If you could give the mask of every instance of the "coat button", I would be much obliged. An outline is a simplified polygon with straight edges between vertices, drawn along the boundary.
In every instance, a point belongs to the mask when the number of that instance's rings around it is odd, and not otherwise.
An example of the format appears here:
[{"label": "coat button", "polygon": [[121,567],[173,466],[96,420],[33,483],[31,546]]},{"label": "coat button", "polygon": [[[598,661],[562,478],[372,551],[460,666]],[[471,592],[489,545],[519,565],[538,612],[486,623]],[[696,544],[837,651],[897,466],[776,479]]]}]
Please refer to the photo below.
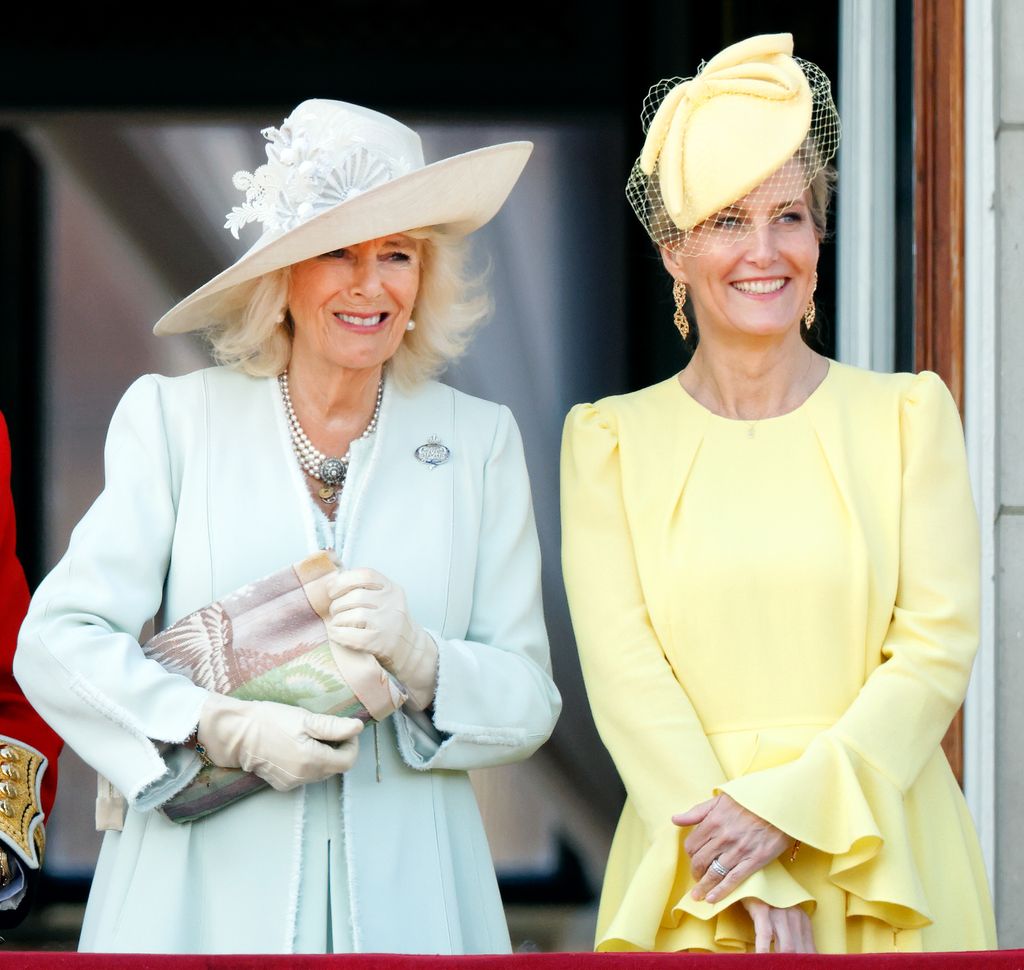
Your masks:
[{"label": "coat button", "polygon": [[5,746],[0,749],[0,759],[11,762],[19,760],[19,752],[17,749],[10,746]]},{"label": "coat button", "polygon": [[18,790],[16,786],[10,782],[6,781],[0,783],[0,794],[13,798],[18,797]]},{"label": "coat button", "polygon": [[8,763],[0,766],[0,773],[5,777],[14,781],[18,781],[21,780],[21,771],[17,766]]},{"label": "coat button", "polygon": [[9,802],[5,800],[0,800],[0,813],[9,818],[14,817],[14,812],[13,808]]}]

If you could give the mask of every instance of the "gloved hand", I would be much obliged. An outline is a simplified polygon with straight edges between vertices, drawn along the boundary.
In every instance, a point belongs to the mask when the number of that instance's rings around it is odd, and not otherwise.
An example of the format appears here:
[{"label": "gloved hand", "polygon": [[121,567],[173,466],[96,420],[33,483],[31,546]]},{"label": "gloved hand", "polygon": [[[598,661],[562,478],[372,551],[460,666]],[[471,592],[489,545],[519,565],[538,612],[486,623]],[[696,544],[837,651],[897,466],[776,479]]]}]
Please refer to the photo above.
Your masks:
[{"label": "gloved hand", "polygon": [[340,571],[327,587],[332,599],[331,618],[327,625],[329,635],[333,641],[374,655],[383,667],[399,680],[409,695],[408,706],[415,710],[423,710],[431,704],[435,696],[438,668],[438,648],[432,637],[409,617],[404,591],[372,568]]},{"label": "gloved hand", "polygon": [[268,701],[244,701],[211,692],[201,710],[197,736],[209,759],[216,765],[227,768],[239,768],[257,775],[278,791],[285,791],[347,771],[354,765],[358,752],[358,736],[364,725],[358,719],[313,713],[299,707]]}]

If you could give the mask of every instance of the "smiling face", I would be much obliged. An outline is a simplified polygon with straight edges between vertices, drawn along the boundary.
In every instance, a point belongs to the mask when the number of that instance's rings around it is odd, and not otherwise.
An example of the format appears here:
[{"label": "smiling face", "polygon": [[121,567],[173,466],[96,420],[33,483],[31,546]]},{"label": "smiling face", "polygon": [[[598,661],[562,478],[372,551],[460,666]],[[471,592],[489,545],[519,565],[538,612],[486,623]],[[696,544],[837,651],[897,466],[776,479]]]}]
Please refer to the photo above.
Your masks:
[{"label": "smiling face", "polygon": [[805,190],[794,200],[787,190],[795,180],[785,177],[770,179],[734,204],[713,216],[699,229],[714,241],[702,256],[682,256],[662,249],[663,262],[672,276],[687,285],[702,336],[718,334],[722,336],[775,337],[797,328],[812,295],[820,243],[810,209],[810,190]]},{"label": "smiling face", "polygon": [[349,370],[375,369],[392,357],[400,345],[418,293],[421,270],[421,242],[402,233],[353,245],[298,263],[291,268],[288,307],[294,326],[292,359],[311,359]]}]

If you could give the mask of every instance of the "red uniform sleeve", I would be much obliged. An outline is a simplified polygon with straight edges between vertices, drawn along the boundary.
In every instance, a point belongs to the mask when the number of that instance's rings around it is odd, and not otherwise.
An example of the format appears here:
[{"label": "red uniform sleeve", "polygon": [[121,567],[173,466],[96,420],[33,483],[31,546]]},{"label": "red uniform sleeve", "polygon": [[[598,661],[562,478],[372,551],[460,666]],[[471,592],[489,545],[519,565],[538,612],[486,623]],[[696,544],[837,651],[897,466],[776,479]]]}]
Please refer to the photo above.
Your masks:
[{"label": "red uniform sleeve", "polygon": [[12,664],[19,629],[26,612],[29,600],[29,593],[25,577],[15,551],[15,517],[10,485],[11,455],[6,423],[0,414],[0,733],[38,749],[47,759],[48,765],[41,785],[41,799],[44,816],[49,815],[56,791],[57,779],[57,759],[64,743],[39,716],[25,699],[12,674]]}]

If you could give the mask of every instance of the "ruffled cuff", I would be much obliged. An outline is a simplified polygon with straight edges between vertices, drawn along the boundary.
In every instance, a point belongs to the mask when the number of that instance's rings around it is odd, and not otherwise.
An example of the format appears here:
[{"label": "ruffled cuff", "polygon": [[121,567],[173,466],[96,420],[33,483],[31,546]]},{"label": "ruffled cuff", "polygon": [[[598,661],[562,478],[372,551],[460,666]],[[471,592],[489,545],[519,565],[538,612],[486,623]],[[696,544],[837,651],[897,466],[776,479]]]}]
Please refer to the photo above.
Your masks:
[{"label": "ruffled cuff", "polygon": [[[670,824],[658,832],[654,842],[647,848],[611,918],[597,940],[598,951],[619,951],[746,950],[753,941],[752,923],[739,900],[753,896],[772,906],[782,908],[802,905],[810,915],[814,911],[815,901],[777,860],[748,878],[728,896],[714,904],[693,899],[689,894],[695,884],[684,844],[686,831]],[[670,903],[659,912],[663,900]]]},{"label": "ruffled cuff", "polygon": [[[833,856],[829,876],[832,883],[849,894],[848,915],[871,916],[899,929],[917,929],[933,922],[911,850],[902,792],[895,784],[831,732],[819,733],[796,760],[750,772],[718,788],[738,803],[800,842]],[[764,750],[754,760],[764,765]]]}]

